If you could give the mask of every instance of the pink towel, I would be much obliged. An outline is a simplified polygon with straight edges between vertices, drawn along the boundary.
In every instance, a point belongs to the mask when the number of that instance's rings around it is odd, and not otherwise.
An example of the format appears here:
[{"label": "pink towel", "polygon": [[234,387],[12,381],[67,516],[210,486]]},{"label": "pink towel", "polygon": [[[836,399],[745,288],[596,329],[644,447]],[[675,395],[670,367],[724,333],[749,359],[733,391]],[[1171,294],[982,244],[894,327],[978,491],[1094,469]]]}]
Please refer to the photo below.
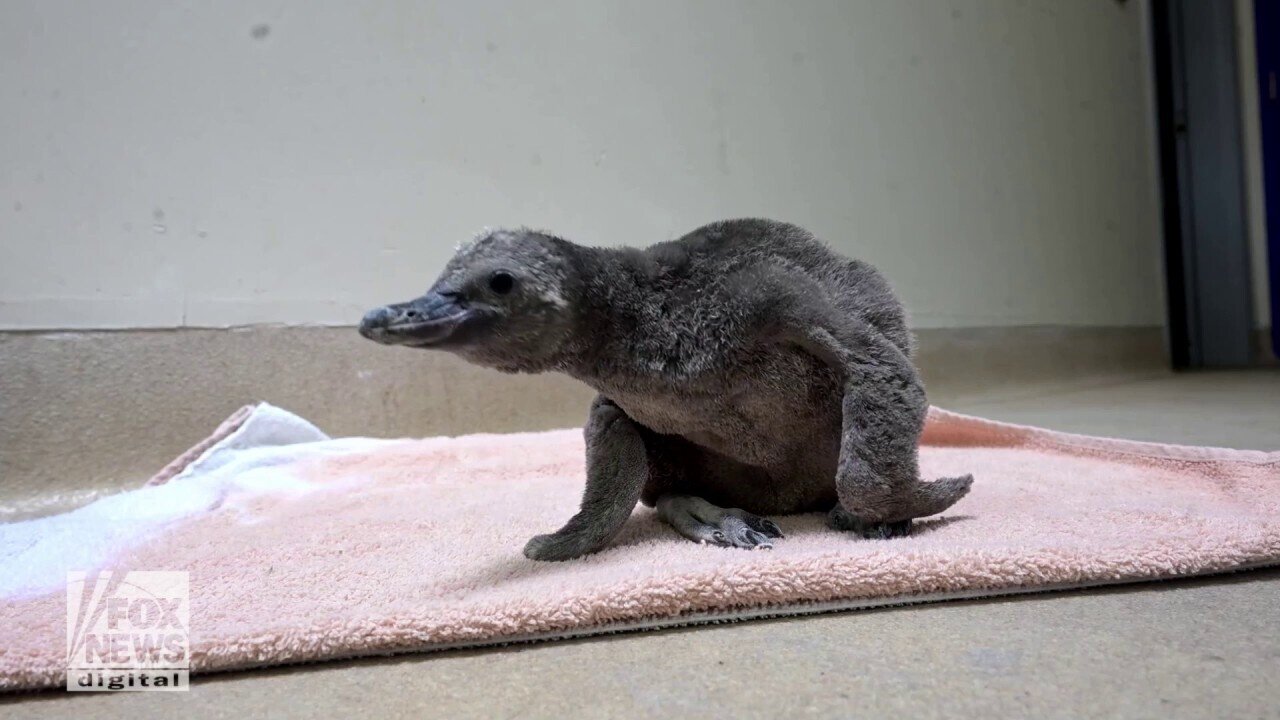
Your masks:
[{"label": "pink towel", "polygon": [[304,420],[265,403],[243,410],[145,486],[62,515],[0,526],[0,689],[63,685],[66,665],[68,571],[187,571],[190,590],[190,661],[193,672],[607,632],[628,629],[1214,573],[1280,563],[1280,453],[1160,445],[1078,436],[932,410],[920,457],[925,477],[974,474],[973,492],[945,515],[919,522],[911,538],[870,541],[828,530],[818,514],[775,518],[788,535],[771,550],[746,551],[691,544],[640,507],[608,550],[577,560],[549,565],[526,560],[520,552],[529,536],[554,530],[574,513],[583,485],[583,441],[579,430],[416,440],[330,439]]}]

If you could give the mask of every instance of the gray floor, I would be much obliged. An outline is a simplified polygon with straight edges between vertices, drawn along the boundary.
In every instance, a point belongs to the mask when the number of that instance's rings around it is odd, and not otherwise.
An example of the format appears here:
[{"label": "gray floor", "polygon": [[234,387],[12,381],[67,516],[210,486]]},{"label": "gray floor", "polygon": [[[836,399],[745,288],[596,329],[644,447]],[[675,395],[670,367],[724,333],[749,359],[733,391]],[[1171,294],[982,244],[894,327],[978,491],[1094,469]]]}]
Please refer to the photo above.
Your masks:
[{"label": "gray floor", "polygon": [[[843,717],[1188,717],[1280,717],[1280,571],[1265,570],[1215,578],[684,629],[489,650],[401,657],[202,677],[189,694],[62,695],[48,692],[0,701],[0,717],[309,717],[335,715],[382,717],[546,717],[550,716],[710,718]],[[1147,377],[1078,387],[1048,386],[1003,394],[995,390],[937,399],[945,407],[1011,421],[1036,423],[1064,430],[1154,440],[1260,449],[1280,449],[1280,372]]]}]

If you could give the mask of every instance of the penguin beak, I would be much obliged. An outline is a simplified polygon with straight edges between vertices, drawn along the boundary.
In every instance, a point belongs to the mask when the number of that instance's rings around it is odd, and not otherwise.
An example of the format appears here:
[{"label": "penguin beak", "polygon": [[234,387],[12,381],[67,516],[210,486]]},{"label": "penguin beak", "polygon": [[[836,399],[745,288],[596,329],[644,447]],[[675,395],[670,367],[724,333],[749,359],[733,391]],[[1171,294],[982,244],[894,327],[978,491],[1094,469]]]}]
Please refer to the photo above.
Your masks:
[{"label": "penguin beak", "polygon": [[441,344],[453,336],[464,323],[473,317],[474,311],[465,306],[457,293],[434,291],[411,301],[378,307],[366,313],[359,325],[359,333],[366,338],[385,345],[405,345],[413,347],[428,347]]}]

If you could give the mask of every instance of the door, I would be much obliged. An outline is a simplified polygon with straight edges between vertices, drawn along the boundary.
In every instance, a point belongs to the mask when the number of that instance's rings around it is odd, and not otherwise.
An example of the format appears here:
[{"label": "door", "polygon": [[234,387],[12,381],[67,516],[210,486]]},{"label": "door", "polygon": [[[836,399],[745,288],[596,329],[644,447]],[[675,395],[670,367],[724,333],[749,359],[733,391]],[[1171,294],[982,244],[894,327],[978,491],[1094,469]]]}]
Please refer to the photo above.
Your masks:
[{"label": "door", "polygon": [[1271,315],[1271,345],[1274,357],[1280,357],[1280,86],[1280,0],[1255,0],[1255,38],[1257,57],[1257,76],[1259,84],[1259,104],[1263,159],[1264,195],[1267,235],[1266,241]]},{"label": "door", "polygon": [[1251,362],[1253,314],[1244,189],[1244,175],[1236,52],[1235,3],[1194,0],[1172,0],[1152,4],[1154,51],[1157,76],[1157,94],[1171,351],[1175,368],[1246,366]]}]

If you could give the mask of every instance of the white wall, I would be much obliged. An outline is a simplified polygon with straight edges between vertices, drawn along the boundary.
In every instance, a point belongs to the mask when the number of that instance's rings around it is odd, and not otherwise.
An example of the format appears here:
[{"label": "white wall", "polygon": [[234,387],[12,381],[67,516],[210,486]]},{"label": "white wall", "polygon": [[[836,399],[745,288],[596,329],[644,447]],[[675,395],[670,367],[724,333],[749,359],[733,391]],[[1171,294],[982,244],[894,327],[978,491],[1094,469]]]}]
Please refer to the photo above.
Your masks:
[{"label": "white wall", "polygon": [[195,3],[8,0],[0,15],[0,328],[219,326],[252,323],[353,323],[367,306],[424,290],[456,242],[485,225],[529,224],[589,243],[647,244],[728,215],[772,215],[806,225],[842,250],[882,266],[923,326],[1044,324],[1155,325],[1163,316],[1141,2],[1029,0],[824,2],[722,1],[441,2],[233,1]]}]

